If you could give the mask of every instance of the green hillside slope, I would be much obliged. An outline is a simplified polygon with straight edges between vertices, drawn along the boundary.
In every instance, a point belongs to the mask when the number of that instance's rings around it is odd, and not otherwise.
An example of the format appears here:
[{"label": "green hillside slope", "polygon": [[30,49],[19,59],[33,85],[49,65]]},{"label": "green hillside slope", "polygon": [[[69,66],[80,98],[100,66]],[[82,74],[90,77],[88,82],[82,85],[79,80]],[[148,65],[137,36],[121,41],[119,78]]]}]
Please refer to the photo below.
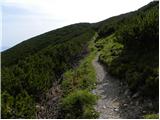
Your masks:
[{"label": "green hillside slope", "polygon": [[31,39],[20,44],[2,53],[2,64],[4,64],[2,68],[2,118],[35,118],[35,111],[36,113],[35,104],[37,102],[39,102],[40,97],[45,94],[49,88],[51,88],[52,84],[60,79],[63,72],[69,69],[74,67],[78,65],[78,60],[84,56],[88,51],[87,47],[88,41],[90,41],[93,35],[94,35],[94,31],[87,26],[90,24],[76,24],[78,25],[73,25],[56,30]]},{"label": "green hillside slope", "polygon": [[30,39],[23,42],[11,48],[10,49],[3,52],[2,53],[2,66],[4,66],[11,65],[17,63],[21,58],[21,60],[30,55],[36,54],[36,53],[49,46],[50,45],[54,45],[62,43],[79,36],[88,30],[88,31],[92,30],[90,28],[90,24],[88,23],[78,23],[80,24],[75,24],[71,25],[55,30],[48,32]]}]

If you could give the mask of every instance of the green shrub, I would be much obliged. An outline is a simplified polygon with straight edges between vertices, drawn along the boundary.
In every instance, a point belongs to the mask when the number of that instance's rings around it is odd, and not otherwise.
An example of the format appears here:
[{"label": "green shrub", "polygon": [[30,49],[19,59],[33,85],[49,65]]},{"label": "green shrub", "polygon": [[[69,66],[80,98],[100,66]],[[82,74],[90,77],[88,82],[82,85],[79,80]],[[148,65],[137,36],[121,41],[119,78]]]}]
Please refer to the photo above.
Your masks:
[{"label": "green shrub", "polygon": [[28,95],[26,91],[24,91],[16,97],[16,102],[15,106],[16,110],[16,118],[36,118],[36,113],[35,115],[36,111],[35,106],[35,102],[33,98],[32,97]]},{"label": "green shrub", "polygon": [[75,91],[70,94],[66,97],[62,99],[61,108],[62,108],[62,112],[61,112],[64,116],[64,118],[82,118],[86,117],[87,118],[92,118],[90,117],[94,118],[95,117],[97,113],[90,107],[96,103],[96,101],[97,97],[89,92],[85,90],[77,90],[79,91]]},{"label": "green shrub", "polygon": [[78,79],[80,79],[78,75],[76,69],[75,71],[71,70],[68,71],[64,73],[64,77],[62,83],[61,82],[61,87],[63,91],[63,95],[66,95],[73,91],[75,91],[73,90],[79,88],[80,84],[79,85],[80,80]]},{"label": "green shrub", "polygon": [[13,107],[14,103],[14,99],[13,96],[12,96],[8,93],[5,91],[1,93],[1,98],[2,96],[1,103],[1,107],[2,111],[1,112],[2,118],[6,119],[9,118],[13,118],[14,108]]},{"label": "green shrub", "polygon": [[85,119],[85,118],[89,119],[93,119],[94,117],[94,119],[99,117],[99,113],[95,111],[96,110],[92,108],[94,107],[85,107],[84,114],[83,112],[83,117],[81,117]]},{"label": "green shrub", "polygon": [[26,91],[23,91],[15,97],[11,96],[10,94],[5,91],[6,92],[2,92],[2,118],[7,118],[5,119],[12,118],[12,119],[19,118],[35,118],[35,112],[36,112],[35,108],[35,104],[34,99],[30,96],[28,95]]},{"label": "green shrub", "polygon": [[143,118],[148,119],[159,119],[159,115],[157,114],[148,114],[143,116],[145,117]]}]

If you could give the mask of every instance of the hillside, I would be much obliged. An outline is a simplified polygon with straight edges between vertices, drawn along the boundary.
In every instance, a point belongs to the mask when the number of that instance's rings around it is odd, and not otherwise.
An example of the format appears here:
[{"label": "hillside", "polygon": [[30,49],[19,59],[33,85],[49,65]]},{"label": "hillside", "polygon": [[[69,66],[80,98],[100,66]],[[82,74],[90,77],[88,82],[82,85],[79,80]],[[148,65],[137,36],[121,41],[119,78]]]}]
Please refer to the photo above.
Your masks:
[{"label": "hillside", "polygon": [[[4,100],[2,99],[2,107],[3,111],[2,113],[2,117],[7,118],[23,118],[24,116],[28,118],[35,118],[35,102],[39,102],[41,96],[45,95],[45,92],[49,90],[52,86],[54,82],[60,81],[61,76],[63,72],[69,69],[74,67],[78,65],[78,60],[84,56],[85,56],[88,51],[86,47],[88,43],[91,39],[95,32],[88,26],[90,24],[76,24],[74,25],[68,26],[36,37],[29,40],[25,41],[6,51],[2,53],[2,98],[5,98]],[[7,107],[11,109],[11,111],[5,108]]]},{"label": "hillside", "polygon": [[48,47],[50,45],[54,45],[62,43],[79,36],[83,33],[88,30],[90,31],[91,30],[90,25],[89,23],[79,23],[81,24],[76,24],[67,26],[59,29],[48,32],[38,36],[25,41],[11,48],[10,49],[3,52],[2,53],[2,66],[5,66],[15,64],[20,58],[21,60],[30,55],[31,55],[35,54],[43,49]]},{"label": "hillside", "polygon": [[2,73],[1,93],[2,101],[2,118],[98,118],[100,113],[97,112],[94,108],[96,102],[99,97],[91,93],[92,90],[96,88],[97,84],[96,79],[96,72],[92,64],[92,60],[98,55],[99,55],[98,61],[105,67],[109,74],[116,78],[129,89],[131,98],[136,95],[136,100],[138,100],[143,104],[146,99],[150,99],[152,106],[150,107],[144,107],[145,113],[142,113],[137,117],[142,118],[157,117],[159,92],[159,26],[159,2],[152,2],[136,11],[112,17],[106,20],[96,23],[82,23],[70,25],[65,27],[48,32],[25,41],[1,53]]}]

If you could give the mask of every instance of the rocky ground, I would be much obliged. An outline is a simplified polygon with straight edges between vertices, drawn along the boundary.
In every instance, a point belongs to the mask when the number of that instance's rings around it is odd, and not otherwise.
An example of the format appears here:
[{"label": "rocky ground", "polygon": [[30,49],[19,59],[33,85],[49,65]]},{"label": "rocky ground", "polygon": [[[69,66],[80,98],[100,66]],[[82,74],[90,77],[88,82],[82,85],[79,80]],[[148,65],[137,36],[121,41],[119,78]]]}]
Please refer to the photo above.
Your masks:
[{"label": "rocky ground", "polygon": [[93,61],[92,63],[96,71],[97,77],[97,85],[96,89],[92,91],[92,92],[100,97],[98,101],[97,102],[97,106],[96,104],[95,108],[100,114],[99,118],[102,119],[130,119],[130,118],[134,119],[139,118],[143,118],[143,115],[150,112],[146,110],[148,109],[152,109],[153,105],[153,103],[149,100],[142,99],[139,97],[139,93],[136,93],[131,95],[131,93],[126,85],[125,85],[118,80],[112,77],[106,72],[104,68],[98,61],[98,55]]},{"label": "rocky ground", "polygon": [[58,106],[59,100],[61,96],[62,92],[60,89],[60,85],[59,87],[58,83],[54,83],[52,87],[50,89],[46,94],[47,95],[42,96],[41,101],[40,103],[36,105],[37,112],[36,114],[36,118],[39,119],[54,119],[58,118]]}]

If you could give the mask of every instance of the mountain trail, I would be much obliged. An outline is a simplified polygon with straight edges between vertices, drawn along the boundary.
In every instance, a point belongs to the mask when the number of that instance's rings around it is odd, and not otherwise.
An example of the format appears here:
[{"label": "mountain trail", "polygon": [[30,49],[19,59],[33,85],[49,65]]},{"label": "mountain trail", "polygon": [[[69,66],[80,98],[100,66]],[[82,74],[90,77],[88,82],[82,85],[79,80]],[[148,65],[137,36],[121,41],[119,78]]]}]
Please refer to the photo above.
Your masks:
[{"label": "mountain trail", "polygon": [[115,119],[132,118],[140,118],[138,117],[142,116],[142,108],[143,108],[137,100],[133,100],[128,94],[130,93],[128,89],[124,88],[124,87],[120,81],[110,76],[105,70],[105,69],[98,61],[99,53],[94,60],[93,59],[92,63],[95,69],[96,73],[97,80],[97,84],[96,89],[92,90],[93,94],[95,94],[100,97],[98,100],[96,105],[95,106],[96,111],[100,113],[99,119]]}]

